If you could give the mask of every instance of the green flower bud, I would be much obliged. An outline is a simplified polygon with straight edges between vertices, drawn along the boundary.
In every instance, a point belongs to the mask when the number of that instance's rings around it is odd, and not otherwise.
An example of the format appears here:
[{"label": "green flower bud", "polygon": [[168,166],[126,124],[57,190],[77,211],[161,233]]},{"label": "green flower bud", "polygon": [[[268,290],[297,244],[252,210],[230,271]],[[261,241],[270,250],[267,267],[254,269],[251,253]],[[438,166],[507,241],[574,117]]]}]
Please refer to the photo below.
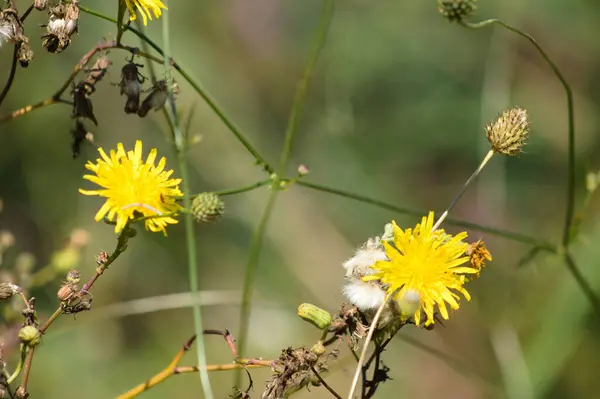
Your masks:
[{"label": "green flower bud", "polygon": [[36,327],[32,326],[26,326],[20,329],[18,336],[21,342],[25,345],[29,347],[34,347],[38,345],[41,341],[41,333]]},{"label": "green flower bud", "polygon": [[216,193],[206,192],[198,195],[194,199],[191,208],[191,213],[198,222],[206,224],[214,223],[224,212],[224,203]]},{"label": "green flower bud", "polygon": [[476,0],[448,0],[446,1],[438,0],[438,10],[444,17],[450,21],[461,21],[465,17],[471,14],[476,8],[475,4]]},{"label": "green flower bud", "polygon": [[312,346],[311,351],[313,353],[318,356],[319,356],[323,355],[326,351],[326,349],[322,342],[320,341],[314,345]]},{"label": "green flower bud", "polygon": [[309,322],[318,328],[322,330],[326,328],[331,324],[332,318],[331,314],[329,312],[309,303],[302,303],[298,308],[298,315],[303,319]]}]

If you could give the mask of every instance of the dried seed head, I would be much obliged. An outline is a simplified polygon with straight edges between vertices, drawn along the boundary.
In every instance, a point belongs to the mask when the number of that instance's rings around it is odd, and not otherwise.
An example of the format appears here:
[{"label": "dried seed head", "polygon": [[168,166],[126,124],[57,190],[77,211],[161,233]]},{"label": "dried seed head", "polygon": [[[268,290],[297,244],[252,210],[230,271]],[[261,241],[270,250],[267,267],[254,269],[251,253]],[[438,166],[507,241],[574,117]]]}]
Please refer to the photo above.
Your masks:
[{"label": "dried seed head", "polygon": [[442,16],[450,21],[461,21],[465,17],[469,16],[476,8],[475,4],[476,0],[450,0],[446,1],[438,0],[438,10],[442,15]]},{"label": "dried seed head", "polygon": [[309,322],[318,328],[322,330],[326,328],[331,324],[332,318],[331,314],[329,312],[309,303],[302,303],[298,308],[297,314],[304,320]]},{"label": "dried seed head", "polygon": [[223,202],[216,193],[208,192],[201,193],[194,198],[191,209],[191,213],[198,222],[206,224],[214,223],[224,212],[225,206]]},{"label": "dried seed head", "polygon": [[512,156],[520,154],[527,140],[530,128],[526,110],[521,108],[516,107],[502,112],[494,123],[489,124],[486,128],[486,133],[488,140],[492,146],[493,150],[500,153],[508,156]]},{"label": "dried seed head", "polygon": [[6,42],[16,42],[16,40],[18,33],[22,29],[19,21],[14,10],[7,9],[0,12],[0,49]]},{"label": "dried seed head", "polygon": [[18,335],[21,342],[25,345],[31,348],[37,346],[41,341],[41,334],[39,330],[35,327],[30,325],[24,327],[20,330]]},{"label": "dried seed head", "polygon": [[51,9],[48,24],[46,25],[47,31],[42,37],[43,41],[43,46],[50,52],[55,53],[59,53],[68,47],[71,41],[71,36],[78,31],[79,8],[77,0],[75,0],[66,5],[60,4]]},{"label": "dried seed head", "polygon": [[11,298],[12,296],[22,292],[22,289],[18,286],[9,282],[1,282],[0,285],[0,298],[1,300]]}]

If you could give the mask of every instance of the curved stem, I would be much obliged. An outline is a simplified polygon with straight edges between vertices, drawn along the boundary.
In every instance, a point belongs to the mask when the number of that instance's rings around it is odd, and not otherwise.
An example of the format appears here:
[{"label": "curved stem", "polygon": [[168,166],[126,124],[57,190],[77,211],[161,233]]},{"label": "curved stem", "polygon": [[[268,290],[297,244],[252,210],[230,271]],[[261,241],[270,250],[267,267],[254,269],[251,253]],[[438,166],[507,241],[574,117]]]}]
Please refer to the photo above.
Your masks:
[{"label": "curved stem", "polygon": [[27,352],[27,348],[24,344],[20,344],[20,357],[19,362],[15,370],[11,376],[7,378],[7,384],[11,384],[18,376],[23,368],[25,361]]},{"label": "curved stem", "polygon": [[18,57],[19,45],[15,43],[14,47],[11,67],[7,81],[0,95],[0,105],[2,104],[12,85],[16,72]]},{"label": "curved stem", "polygon": [[391,297],[396,293],[392,292],[387,294],[384,300],[378,309],[369,327],[369,331],[365,339],[361,353],[355,372],[348,396],[346,397],[349,399],[353,399],[354,393],[356,389],[358,382],[363,370],[362,369],[365,362],[366,357],[369,345],[371,341],[382,313]]},{"label": "curved stem", "polygon": [[568,122],[568,170],[567,193],[567,205],[563,235],[562,240],[562,244],[565,248],[569,245],[571,238],[571,230],[573,222],[575,209],[575,134],[574,109],[572,89],[557,66],[539,44],[531,35],[516,28],[499,19],[491,19],[475,23],[471,23],[462,21],[461,25],[468,28],[476,29],[495,24],[499,25],[527,39],[536,49],[549,66],[564,88],[567,102]]},{"label": "curved stem", "polygon": [[[301,186],[347,198],[382,208],[396,213],[409,215],[417,217],[421,217],[427,212],[399,207],[392,204],[369,197],[347,191],[334,188],[302,180],[300,180],[296,183]],[[486,226],[454,218],[447,218],[446,223],[452,225],[471,229],[477,231],[483,232],[522,243],[536,246],[550,252],[557,252],[557,248],[554,244],[529,236],[522,234]]]},{"label": "curved stem", "polygon": [[226,196],[238,194],[254,190],[255,189],[269,184],[273,179],[267,179],[249,185],[237,188],[223,190],[217,191],[214,193],[220,196]]},{"label": "curved stem", "polygon": [[573,257],[570,253],[566,252],[564,256],[565,263],[569,271],[573,276],[577,283],[588,300],[597,316],[600,318],[600,300],[595,292],[583,275],[581,271],[577,265]]}]

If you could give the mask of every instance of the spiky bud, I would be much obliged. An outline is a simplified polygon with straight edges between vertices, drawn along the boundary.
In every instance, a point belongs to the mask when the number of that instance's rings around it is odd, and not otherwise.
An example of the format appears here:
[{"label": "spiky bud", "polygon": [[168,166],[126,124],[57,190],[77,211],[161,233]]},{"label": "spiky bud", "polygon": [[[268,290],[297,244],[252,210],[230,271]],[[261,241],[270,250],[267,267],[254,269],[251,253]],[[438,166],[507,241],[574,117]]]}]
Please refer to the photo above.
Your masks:
[{"label": "spiky bud", "polygon": [[325,347],[321,341],[320,341],[311,347],[311,352],[318,356],[320,356],[322,355],[326,352],[326,348]]},{"label": "spiky bud", "polygon": [[210,192],[199,193],[194,199],[191,208],[191,213],[198,222],[206,224],[214,223],[224,212],[224,203],[217,194]]},{"label": "spiky bud", "polygon": [[309,322],[318,328],[322,330],[326,328],[331,324],[332,318],[331,314],[329,312],[309,303],[302,303],[298,308],[298,315],[304,320]]},{"label": "spiky bud", "polygon": [[452,0],[446,1],[438,0],[438,10],[442,15],[444,17],[450,21],[461,21],[465,17],[471,14],[476,8],[475,4],[476,0]]},{"label": "spiky bud", "polygon": [[530,128],[526,110],[518,107],[502,111],[494,123],[490,123],[486,128],[486,132],[487,138],[491,145],[494,151],[508,156],[512,156],[520,154],[527,140]]},{"label": "spiky bud", "polygon": [[26,326],[20,329],[18,336],[21,342],[25,345],[31,348],[37,346],[41,341],[41,333],[36,327],[32,326]]}]

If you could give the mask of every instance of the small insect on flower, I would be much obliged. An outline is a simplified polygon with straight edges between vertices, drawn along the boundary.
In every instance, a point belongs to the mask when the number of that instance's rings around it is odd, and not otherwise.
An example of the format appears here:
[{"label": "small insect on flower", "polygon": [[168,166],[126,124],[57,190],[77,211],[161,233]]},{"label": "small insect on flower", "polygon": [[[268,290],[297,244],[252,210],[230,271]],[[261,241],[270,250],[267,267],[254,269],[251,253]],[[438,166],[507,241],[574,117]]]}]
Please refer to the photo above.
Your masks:
[{"label": "small insect on flower", "polygon": [[168,224],[174,224],[179,221],[170,216],[183,208],[175,201],[184,194],[179,190],[180,179],[170,178],[174,170],[165,170],[166,160],[163,156],[156,166],[157,149],[152,149],[145,162],[142,158],[142,142],[138,140],[133,151],[125,151],[123,144],[119,143],[116,150],[111,150],[109,156],[102,148],[98,150],[101,156],[93,164],[90,160],[85,167],[94,174],[84,175],[84,179],[88,180],[102,187],[98,190],[78,190],[85,195],[95,195],[105,197],[106,201],[96,214],[95,220],[99,221],[106,217],[110,221],[116,221],[114,232],[118,233],[123,230],[129,221],[141,217],[149,217],[144,221],[146,229],[155,232],[163,232],[166,236],[166,228]]},{"label": "small insect on flower", "polygon": [[137,19],[136,10],[140,13],[143,19],[143,24],[147,26],[147,21],[148,19],[152,20],[152,14],[154,14],[154,17],[159,18],[162,14],[162,10],[168,10],[161,0],[123,0],[130,14],[130,20],[133,21]]},{"label": "small insect on flower", "polygon": [[442,230],[433,230],[434,216],[432,211],[415,228],[402,230],[393,221],[394,233],[393,242],[382,241],[388,260],[377,261],[373,267],[376,273],[363,277],[363,281],[379,280],[386,285],[388,293],[395,293],[395,299],[403,300],[414,298],[411,302],[416,302],[418,297],[418,306],[412,315],[416,325],[420,325],[422,318],[421,310],[425,312],[425,326],[431,326],[435,321],[436,308],[445,320],[449,317],[446,303],[454,310],[459,308],[457,291],[470,300],[470,295],[463,287],[466,281],[466,275],[476,274],[480,271],[472,267],[460,266],[469,261],[465,253],[469,245],[463,241],[467,237],[467,233],[463,232],[453,236],[447,234]]}]

